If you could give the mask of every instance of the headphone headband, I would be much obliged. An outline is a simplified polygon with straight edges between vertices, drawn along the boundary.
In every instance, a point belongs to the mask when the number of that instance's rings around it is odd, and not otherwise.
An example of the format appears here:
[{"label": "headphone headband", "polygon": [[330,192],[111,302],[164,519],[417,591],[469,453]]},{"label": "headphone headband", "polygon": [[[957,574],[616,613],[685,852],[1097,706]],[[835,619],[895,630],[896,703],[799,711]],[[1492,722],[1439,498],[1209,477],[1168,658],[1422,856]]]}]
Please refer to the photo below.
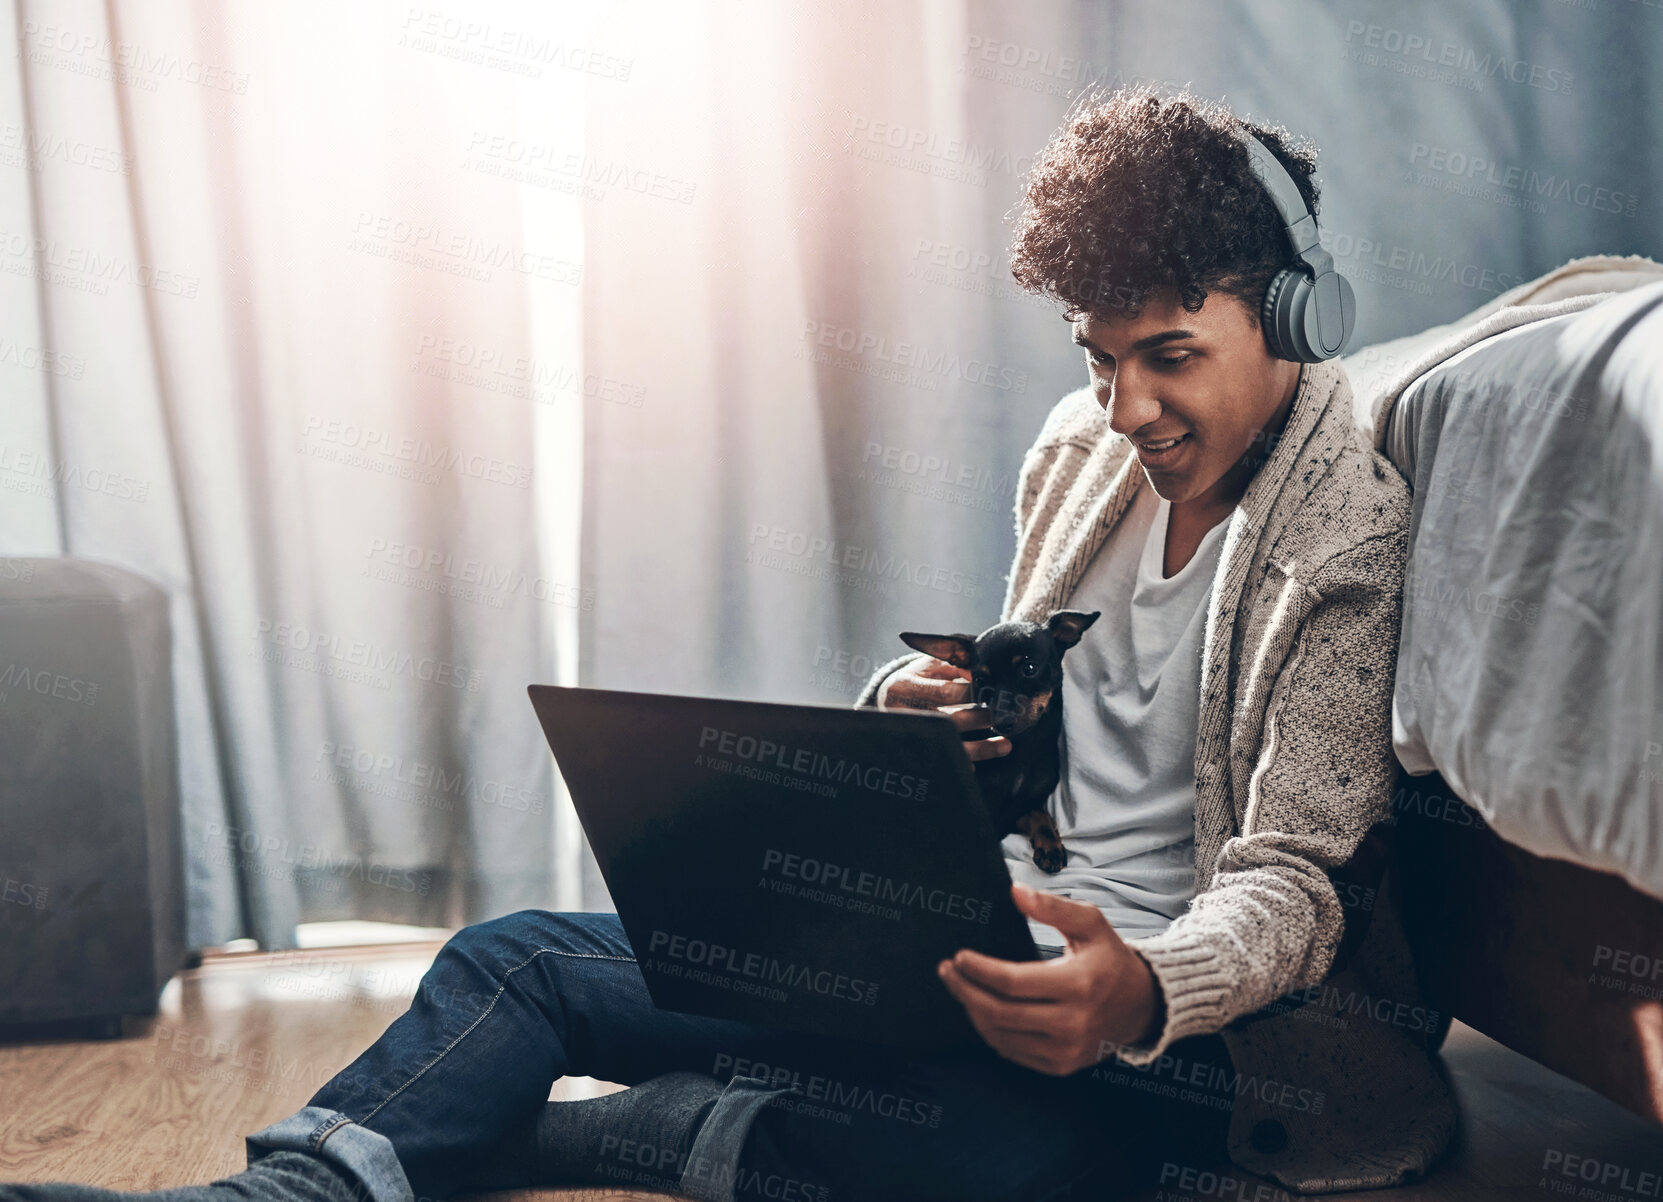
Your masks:
[{"label": "headphone headband", "polygon": [[1291,252],[1298,258],[1303,269],[1289,268],[1279,273],[1268,288],[1261,307],[1261,319],[1269,347],[1277,357],[1304,362],[1317,362],[1339,355],[1354,329],[1355,299],[1349,282],[1335,271],[1331,255],[1321,247],[1316,219],[1307,207],[1293,177],[1269,149],[1243,125],[1238,128],[1251,167],[1283,221]]},{"label": "headphone headband", "polygon": [[1242,129],[1242,138],[1254,171],[1282,218],[1294,253],[1302,257],[1307,249],[1318,244],[1316,221],[1309,211],[1295,181],[1282,164],[1268,148],[1247,130]]}]

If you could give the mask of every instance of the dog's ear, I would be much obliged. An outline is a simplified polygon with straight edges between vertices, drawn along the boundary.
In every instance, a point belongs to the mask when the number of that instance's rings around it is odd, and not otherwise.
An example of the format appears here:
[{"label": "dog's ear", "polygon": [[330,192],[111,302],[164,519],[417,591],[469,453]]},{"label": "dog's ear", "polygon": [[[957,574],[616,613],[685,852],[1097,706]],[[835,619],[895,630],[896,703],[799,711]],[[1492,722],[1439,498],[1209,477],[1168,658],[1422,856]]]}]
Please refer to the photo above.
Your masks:
[{"label": "dog's ear", "polygon": [[1100,615],[1100,611],[1087,612],[1067,610],[1052,611],[1045,623],[1046,630],[1064,651],[1076,645],[1085,631]]},{"label": "dog's ear", "polygon": [[969,671],[971,665],[971,651],[976,637],[960,633],[945,635],[904,632],[899,636],[908,646]]}]

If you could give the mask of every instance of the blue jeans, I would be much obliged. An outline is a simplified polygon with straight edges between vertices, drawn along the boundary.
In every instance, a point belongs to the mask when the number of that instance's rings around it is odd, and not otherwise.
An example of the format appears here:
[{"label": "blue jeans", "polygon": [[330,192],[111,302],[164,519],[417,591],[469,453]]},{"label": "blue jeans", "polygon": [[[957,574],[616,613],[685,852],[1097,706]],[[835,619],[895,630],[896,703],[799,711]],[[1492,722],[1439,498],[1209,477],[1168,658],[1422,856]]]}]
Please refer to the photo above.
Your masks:
[{"label": "blue jeans", "polygon": [[[723,1202],[746,1195],[817,1201],[1037,1199],[1056,1193],[1129,1149],[1150,1153],[1178,1142],[1188,1158],[1223,1156],[1228,1100],[1205,1106],[1175,1103],[1156,1088],[1111,1084],[1094,1069],[1059,1078],[1019,1067],[985,1048],[915,1055],[877,1045],[779,1032],[753,1024],[661,1011],[654,1006],[617,915],[524,910],[461,929],[443,946],[407,1012],[297,1113],[247,1137],[250,1163],[279,1147],[312,1152],[351,1169],[375,1202],[446,1198],[489,1176],[491,1149],[509,1128],[542,1111],[556,1078],[576,1074],[631,1086],[677,1070],[705,1074],[725,1085],[678,1168],[683,1194]],[[1221,1040],[1209,1035],[1173,1047],[1230,1068]],[[653,1158],[651,1149],[617,1147],[618,1181]]]}]

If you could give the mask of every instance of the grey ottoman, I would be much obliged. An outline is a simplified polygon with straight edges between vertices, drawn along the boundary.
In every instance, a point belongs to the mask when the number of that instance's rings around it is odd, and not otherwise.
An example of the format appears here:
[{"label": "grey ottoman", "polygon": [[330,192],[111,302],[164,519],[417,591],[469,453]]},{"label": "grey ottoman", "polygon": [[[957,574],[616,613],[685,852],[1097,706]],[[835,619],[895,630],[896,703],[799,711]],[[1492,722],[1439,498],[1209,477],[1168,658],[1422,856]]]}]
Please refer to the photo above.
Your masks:
[{"label": "grey ottoman", "polygon": [[0,1038],[73,1029],[118,1036],[121,1014],[155,1014],[159,992],[186,956],[181,824],[177,779],[167,596],[156,584],[126,570],[81,559],[0,559]]}]

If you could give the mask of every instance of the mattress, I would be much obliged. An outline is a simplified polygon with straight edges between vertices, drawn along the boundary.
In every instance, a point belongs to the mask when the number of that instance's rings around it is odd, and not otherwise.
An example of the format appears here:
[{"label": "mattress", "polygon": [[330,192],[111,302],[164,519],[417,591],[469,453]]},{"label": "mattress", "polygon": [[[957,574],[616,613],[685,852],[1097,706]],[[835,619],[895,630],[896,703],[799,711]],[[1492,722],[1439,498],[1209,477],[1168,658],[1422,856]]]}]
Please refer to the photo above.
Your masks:
[{"label": "mattress", "polygon": [[1382,415],[1381,446],[1414,487],[1410,557],[1393,710],[1393,738],[1398,757],[1413,774],[1437,770],[1504,838],[1528,850],[1617,873],[1648,894],[1663,898],[1663,283],[1612,294],[1592,306],[1486,336],[1414,380]]}]

